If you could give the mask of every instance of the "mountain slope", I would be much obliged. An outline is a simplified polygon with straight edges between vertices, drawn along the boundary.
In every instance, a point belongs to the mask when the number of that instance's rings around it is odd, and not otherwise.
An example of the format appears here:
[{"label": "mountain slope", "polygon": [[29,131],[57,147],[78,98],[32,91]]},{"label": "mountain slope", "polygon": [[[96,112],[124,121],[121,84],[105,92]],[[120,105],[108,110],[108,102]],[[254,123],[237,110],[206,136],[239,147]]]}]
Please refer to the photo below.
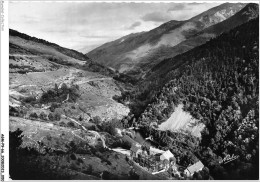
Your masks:
[{"label": "mountain slope", "polygon": [[233,28],[249,21],[250,19],[258,17],[259,10],[259,6],[256,4],[247,4],[243,9],[233,16],[226,20],[222,22],[207,28],[204,30],[193,36],[189,39],[185,41],[184,41],[173,48],[171,48],[171,54],[172,58],[166,59],[162,61],[158,64],[153,67],[147,76],[146,80],[153,80],[153,78],[160,77],[161,75],[165,75],[167,72],[175,67],[178,67],[179,64],[182,64],[182,61],[178,57],[174,58],[172,57],[176,56],[176,53],[181,53],[187,51],[192,48],[201,45],[211,38],[213,38],[222,33],[230,30]]},{"label": "mountain slope", "polygon": [[[69,111],[71,117],[77,118],[81,116],[86,121],[97,115],[103,120],[108,120],[122,117],[128,114],[129,109],[121,104],[113,100],[113,96],[121,96],[121,84],[112,78],[117,75],[111,70],[93,61],[83,54],[76,51],[61,47],[55,44],[11,30],[10,29],[9,42],[9,73],[10,89],[9,93],[10,97],[10,107],[23,107],[28,104],[29,110],[27,116],[34,112],[38,114],[42,111],[45,112],[47,107],[47,113],[49,113],[48,107],[54,103],[58,103],[60,110],[63,109],[61,113]],[[66,94],[62,94],[57,92],[58,88],[64,87],[68,89]],[[75,92],[75,87],[79,87],[76,95],[68,92]],[[73,110],[71,112],[71,105],[75,105]],[[46,101],[42,102],[42,96]],[[57,93],[57,96],[52,94]],[[77,103],[74,102],[76,98]]]},{"label": "mountain slope", "polygon": [[[18,37],[19,38],[26,40],[27,45],[29,45],[29,42],[33,42],[36,44],[41,44],[53,49],[69,57],[80,60],[85,61],[89,60],[89,58],[83,54],[71,49],[64,48],[59,46],[59,45],[52,43],[49,42],[45,40],[36,38],[37,37],[32,37],[28,35],[21,33],[15,30],[10,29],[9,31],[10,39],[10,43],[12,44],[21,45],[19,46],[23,47],[27,46],[23,43],[23,45],[21,42],[15,41]],[[47,50],[44,51],[43,49],[41,50],[37,49],[37,47],[32,47],[30,48],[36,51],[34,52],[41,53],[47,53]]]},{"label": "mountain slope", "polygon": [[220,23],[219,23],[204,30],[200,33],[213,33],[216,35],[217,35],[225,31],[231,30],[233,28],[250,20],[258,17],[259,13],[259,6],[260,5],[251,3],[247,5],[241,10],[233,16]]},{"label": "mountain slope", "polygon": [[185,21],[176,21],[172,20],[148,32],[144,32],[131,35],[127,36],[101,46],[86,54],[87,56],[104,65],[112,67],[122,72],[132,75],[140,76],[140,73],[145,72],[154,65],[158,63],[170,54],[172,55],[170,48],[174,47],[180,43],[188,39],[202,30],[220,22],[232,16],[237,12],[243,8],[247,4],[236,3],[238,4],[230,3],[226,3],[211,9],[195,17]]},{"label": "mountain slope", "polygon": [[[40,56],[44,60],[48,62],[50,61],[57,64],[71,66],[90,71],[94,72],[98,72],[104,75],[111,76],[115,76],[114,71],[103,66],[93,61],[85,55],[81,53],[74,50],[65,48],[53,43],[24,34],[19,32],[15,30],[9,29],[9,47],[10,55],[17,56],[21,55],[25,56],[26,55],[31,57],[36,56]],[[42,65],[40,69],[46,69],[46,65]]]},{"label": "mountain slope", "polygon": [[[224,179],[259,179],[259,78],[259,18],[255,18],[229,31],[224,33],[202,45],[175,57],[171,61],[173,62],[179,60],[179,64],[171,65],[170,62],[163,68],[169,68],[167,72],[151,79],[154,89],[156,81],[161,84],[160,91],[156,94],[151,102],[138,120],[141,125],[147,128],[146,135],[152,136],[155,141],[166,146],[177,156],[182,156],[184,149],[188,148],[199,157],[203,164],[208,167],[212,176],[217,180]],[[205,126],[201,133],[202,137],[200,143],[200,147],[193,149],[193,143],[174,138],[173,142],[169,142],[169,134],[168,130],[186,133],[189,137],[193,133],[185,127],[178,127],[188,120],[184,113],[192,115],[187,118],[191,120],[197,120],[194,123],[190,122],[194,128],[200,124],[204,124]],[[228,155],[232,156],[236,156],[234,160],[226,160]],[[164,123],[168,126],[163,127]],[[182,112],[179,107],[183,108]],[[160,132],[159,136],[156,134]]]}]

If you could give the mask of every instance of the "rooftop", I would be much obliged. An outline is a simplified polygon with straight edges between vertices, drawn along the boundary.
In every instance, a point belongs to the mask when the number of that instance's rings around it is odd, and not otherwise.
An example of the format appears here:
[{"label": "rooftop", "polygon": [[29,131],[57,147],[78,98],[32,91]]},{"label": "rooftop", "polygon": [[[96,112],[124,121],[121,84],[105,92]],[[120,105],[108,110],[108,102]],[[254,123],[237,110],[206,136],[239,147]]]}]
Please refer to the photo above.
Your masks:
[{"label": "rooftop", "polygon": [[203,168],[204,166],[201,161],[198,162],[188,167],[187,170],[192,174],[197,171]]},{"label": "rooftop", "polygon": [[173,157],[175,156],[168,150],[164,152],[164,154],[163,152],[161,156],[164,157],[164,158],[169,160],[172,156]]}]

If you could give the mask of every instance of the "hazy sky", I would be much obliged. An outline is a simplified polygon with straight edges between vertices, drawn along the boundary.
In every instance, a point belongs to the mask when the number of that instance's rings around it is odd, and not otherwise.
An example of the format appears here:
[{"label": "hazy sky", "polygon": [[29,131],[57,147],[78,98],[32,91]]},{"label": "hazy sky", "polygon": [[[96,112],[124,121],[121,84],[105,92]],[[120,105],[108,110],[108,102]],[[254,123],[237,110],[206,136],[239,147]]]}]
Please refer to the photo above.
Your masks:
[{"label": "hazy sky", "polygon": [[135,3],[105,3],[98,2],[94,3],[86,2],[17,2],[9,2],[9,28],[11,28],[26,34],[47,40],[65,47],[75,49],[80,51],[87,52],[97,47],[106,42],[111,41],[131,33],[151,30],[165,22],[172,20],[183,20],[188,19],[204,11],[222,3]]}]

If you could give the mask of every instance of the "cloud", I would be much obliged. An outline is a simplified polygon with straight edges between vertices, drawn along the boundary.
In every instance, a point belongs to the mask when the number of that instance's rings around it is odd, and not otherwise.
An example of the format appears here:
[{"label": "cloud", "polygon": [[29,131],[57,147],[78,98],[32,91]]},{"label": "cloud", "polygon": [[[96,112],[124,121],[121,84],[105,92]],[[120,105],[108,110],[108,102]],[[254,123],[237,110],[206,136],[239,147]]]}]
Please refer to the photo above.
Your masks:
[{"label": "cloud", "polygon": [[21,18],[25,23],[29,24],[33,24],[40,23],[40,22],[37,18],[26,15],[22,15],[24,16],[21,16]]},{"label": "cloud", "polygon": [[165,22],[172,20],[186,20],[212,7],[219,5],[219,3],[140,3],[105,3],[83,2],[62,2],[31,2],[13,1],[9,5],[9,27],[24,33],[53,42],[65,47],[78,49],[84,47],[87,51],[107,42],[112,41],[126,35],[136,32],[148,31],[160,25]]},{"label": "cloud", "polygon": [[151,12],[153,13],[149,13],[145,15],[141,18],[143,21],[147,21],[160,22],[164,22],[172,20],[172,16],[169,13],[165,12]]},{"label": "cloud", "polygon": [[93,39],[99,39],[110,38],[114,38],[114,36],[102,35],[80,35],[80,37],[88,38]]},{"label": "cloud", "polygon": [[168,12],[171,11],[178,11],[183,10],[187,8],[185,5],[186,4],[178,4],[174,5],[174,6],[169,8],[168,11]]},{"label": "cloud", "polygon": [[189,5],[200,5],[204,3],[193,2],[195,3],[189,3]]},{"label": "cloud", "polygon": [[125,29],[132,30],[141,25],[141,22],[136,22],[134,23],[130,26],[127,28]]},{"label": "cloud", "polygon": [[72,30],[71,29],[67,29],[66,27],[63,29],[56,29],[56,27],[50,28],[51,27],[44,29],[42,29],[42,30],[49,33],[53,33],[64,34],[70,33]]}]

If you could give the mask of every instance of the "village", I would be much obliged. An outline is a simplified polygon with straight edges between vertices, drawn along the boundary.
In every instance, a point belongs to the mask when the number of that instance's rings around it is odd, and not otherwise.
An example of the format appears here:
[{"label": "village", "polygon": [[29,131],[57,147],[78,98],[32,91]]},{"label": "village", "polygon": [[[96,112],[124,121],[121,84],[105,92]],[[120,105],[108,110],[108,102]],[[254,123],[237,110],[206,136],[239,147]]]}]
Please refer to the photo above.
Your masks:
[{"label": "village", "polygon": [[140,170],[144,170],[148,172],[153,175],[158,175],[163,174],[161,175],[169,176],[169,179],[192,179],[193,175],[197,172],[201,171],[204,167],[203,163],[200,160],[193,164],[191,164],[186,168],[180,164],[177,156],[176,156],[169,150],[166,151],[158,149],[151,145],[150,141],[152,141],[151,137],[149,137],[140,142],[140,143],[133,139],[133,133],[128,130],[122,131],[123,139],[132,143],[131,147],[129,151],[122,149],[115,151],[125,154],[134,164],[140,168]]}]

